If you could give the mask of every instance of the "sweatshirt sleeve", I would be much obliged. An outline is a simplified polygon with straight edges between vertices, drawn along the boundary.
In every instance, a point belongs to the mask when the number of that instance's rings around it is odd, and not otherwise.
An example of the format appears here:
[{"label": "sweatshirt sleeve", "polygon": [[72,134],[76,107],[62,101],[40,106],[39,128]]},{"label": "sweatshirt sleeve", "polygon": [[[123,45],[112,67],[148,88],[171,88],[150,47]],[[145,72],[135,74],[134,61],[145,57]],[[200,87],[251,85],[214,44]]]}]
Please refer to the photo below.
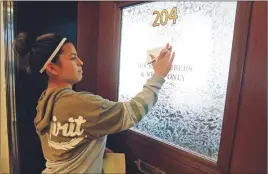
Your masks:
[{"label": "sweatshirt sleeve", "polygon": [[155,74],[149,79],[148,79],[142,90],[134,97],[130,101],[126,102],[115,102],[104,99],[96,95],[92,96],[85,95],[81,95],[83,102],[83,114],[86,121],[81,125],[87,135],[89,135],[94,138],[116,133],[125,130],[134,126],[141,120],[143,116],[147,114],[150,109],[154,106],[158,99],[158,93],[162,86],[165,81],[164,78],[158,76]]}]

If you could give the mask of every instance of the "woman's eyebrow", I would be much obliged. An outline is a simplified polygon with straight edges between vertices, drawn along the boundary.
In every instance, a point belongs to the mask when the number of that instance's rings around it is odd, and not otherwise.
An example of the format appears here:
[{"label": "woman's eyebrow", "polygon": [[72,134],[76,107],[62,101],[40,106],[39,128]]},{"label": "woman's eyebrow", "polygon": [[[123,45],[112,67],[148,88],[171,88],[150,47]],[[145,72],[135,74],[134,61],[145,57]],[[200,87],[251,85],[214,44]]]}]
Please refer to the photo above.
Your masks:
[{"label": "woman's eyebrow", "polygon": [[78,54],[76,53],[72,53],[69,55],[73,56],[72,55],[76,56]]}]

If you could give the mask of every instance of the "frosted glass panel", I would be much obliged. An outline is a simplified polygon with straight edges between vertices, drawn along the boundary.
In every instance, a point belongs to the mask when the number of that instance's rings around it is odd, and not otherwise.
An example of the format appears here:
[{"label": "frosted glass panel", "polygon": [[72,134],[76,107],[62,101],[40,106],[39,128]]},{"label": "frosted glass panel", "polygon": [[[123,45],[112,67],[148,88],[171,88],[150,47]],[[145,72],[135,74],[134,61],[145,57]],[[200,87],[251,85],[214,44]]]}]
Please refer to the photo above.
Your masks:
[{"label": "frosted glass panel", "polygon": [[[212,160],[217,160],[221,133],[227,85],[231,52],[236,8],[236,2],[153,2],[144,4],[128,7],[122,9],[122,20],[120,58],[119,91],[119,101],[125,101],[135,96],[141,89],[147,79],[152,76],[153,70],[151,66],[145,64],[147,57],[147,50],[165,45],[165,43],[171,43],[176,54],[172,70],[166,78],[166,82],[160,92],[158,102],[136,127],[132,128],[132,130],[176,147],[207,157]],[[156,20],[158,11],[163,16]]]}]

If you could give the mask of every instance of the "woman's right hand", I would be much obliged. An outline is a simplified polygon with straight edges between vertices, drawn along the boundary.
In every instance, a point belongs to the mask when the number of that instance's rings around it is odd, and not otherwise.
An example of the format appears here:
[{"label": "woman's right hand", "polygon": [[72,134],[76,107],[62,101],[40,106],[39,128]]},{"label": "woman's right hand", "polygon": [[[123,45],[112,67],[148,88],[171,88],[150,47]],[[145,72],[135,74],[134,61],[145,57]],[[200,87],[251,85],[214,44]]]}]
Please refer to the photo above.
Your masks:
[{"label": "woman's right hand", "polygon": [[[175,55],[175,52],[172,52],[172,46],[171,46],[168,44],[167,44],[165,49],[162,50],[159,55],[155,62],[153,64],[154,73],[163,78],[168,74],[172,66]],[[153,58],[152,59],[156,58],[152,55],[149,55]]]}]

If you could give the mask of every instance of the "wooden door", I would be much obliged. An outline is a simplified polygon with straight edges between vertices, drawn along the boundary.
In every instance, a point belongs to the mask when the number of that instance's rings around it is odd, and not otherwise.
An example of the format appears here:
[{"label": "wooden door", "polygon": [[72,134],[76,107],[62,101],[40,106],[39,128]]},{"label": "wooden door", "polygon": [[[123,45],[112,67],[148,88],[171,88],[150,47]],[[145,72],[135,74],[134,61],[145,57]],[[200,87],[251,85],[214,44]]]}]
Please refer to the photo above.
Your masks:
[{"label": "wooden door", "polygon": [[[105,98],[116,101],[120,100],[120,85],[125,82],[120,81],[122,66],[120,61],[128,59],[120,56],[129,54],[121,54],[127,47],[122,47],[123,42],[128,46],[128,50],[133,49],[134,55],[136,48],[124,39],[130,35],[142,34],[146,37],[141,28],[137,28],[137,32],[122,34],[126,23],[131,24],[127,19],[124,25],[124,14],[133,13],[133,18],[137,18],[144,13],[160,14],[159,19],[147,16],[157,21],[152,20],[150,25],[157,27],[165,27],[165,25],[175,25],[177,20],[180,16],[180,10],[186,13],[190,11],[196,12],[204,7],[210,9],[203,16],[210,14],[212,18],[218,15],[224,19],[225,11],[229,18],[233,18],[233,31],[229,30],[228,36],[232,36],[229,42],[222,49],[230,53],[229,57],[225,55],[223,61],[230,60],[227,72],[225,97],[221,106],[223,108],[219,139],[218,147],[218,151],[212,155],[207,149],[206,153],[189,147],[185,144],[177,144],[165,141],[160,138],[142,130],[142,128],[133,129],[109,136],[107,145],[116,152],[122,152],[126,154],[128,173],[146,172],[151,173],[155,170],[171,173],[224,173],[246,171],[264,173],[266,169],[266,133],[262,132],[266,127],[265,109],[266,105],[266,79],[264,74],[266,66],[266,58],[265,51],[267,46],[265,28],[261,29],[261,22],[266,23],[267,10],[266,3],[248,2],[235,2],[235,7],[226,3],[217,3],[212,10],[213,3],[205,2],[199,6],[193,3],[177,5],[177,12],[167,18],[168,24],[166,22],[163,14],[171,14],[173,8],[164,13],[166,3],[148,2],[78,2],[78,52],[85,63],[83,68],[89,71],[81,83],[77,85],[77,90],[88,90]],[[244,137],[248,131],[243,127],[249,124],[253,120],[258,120],[256,124],[252,125],[251,129],[256,130],[251,132],[249,140],[254,141],[258,144],[244,145],[240,142],[246,143]],[[255,94],[259,97],[248,105],[249,98],[250,92]],[[146,5],[156,3],[159,9],[141,8]],[[260,88],[248,85],[252,82],[259,84]],[[221,27],[232,24],[223,20]],[[213,125],[207,125],[207,129],[212,129]],[[253,79],[252,74],[261,77]],[[260,48],[255,46],[255,42],[259,43]],[[232,15],[227,9],[235,11]],[[254,118],[247,113],[256,114]],[[255,162],[248,157],[255,157]],[[205,28],[197,26],[196,30]],[[244,164],[248,164],[244,168],[240,166]],[[206,36],[193,35],[201,38]],[[222,42],[228,42],[222,37]],[[145,41],[140,39],[140,45]],[[134,11],[138,5],[140,9]],[[220,11],[223,14],[214,14]],[[257,133],[260,137],[252,135]],[[204,148],[205,144],[198,147]],[[244,158],[238,158],[242,154]],[[146,19],[140,17],[141,21]],[[231,45],[228,51],[228,44]],[[259,59],[253,57],[257,55]],[[145,128],[146,123],[142,123]]]}]

